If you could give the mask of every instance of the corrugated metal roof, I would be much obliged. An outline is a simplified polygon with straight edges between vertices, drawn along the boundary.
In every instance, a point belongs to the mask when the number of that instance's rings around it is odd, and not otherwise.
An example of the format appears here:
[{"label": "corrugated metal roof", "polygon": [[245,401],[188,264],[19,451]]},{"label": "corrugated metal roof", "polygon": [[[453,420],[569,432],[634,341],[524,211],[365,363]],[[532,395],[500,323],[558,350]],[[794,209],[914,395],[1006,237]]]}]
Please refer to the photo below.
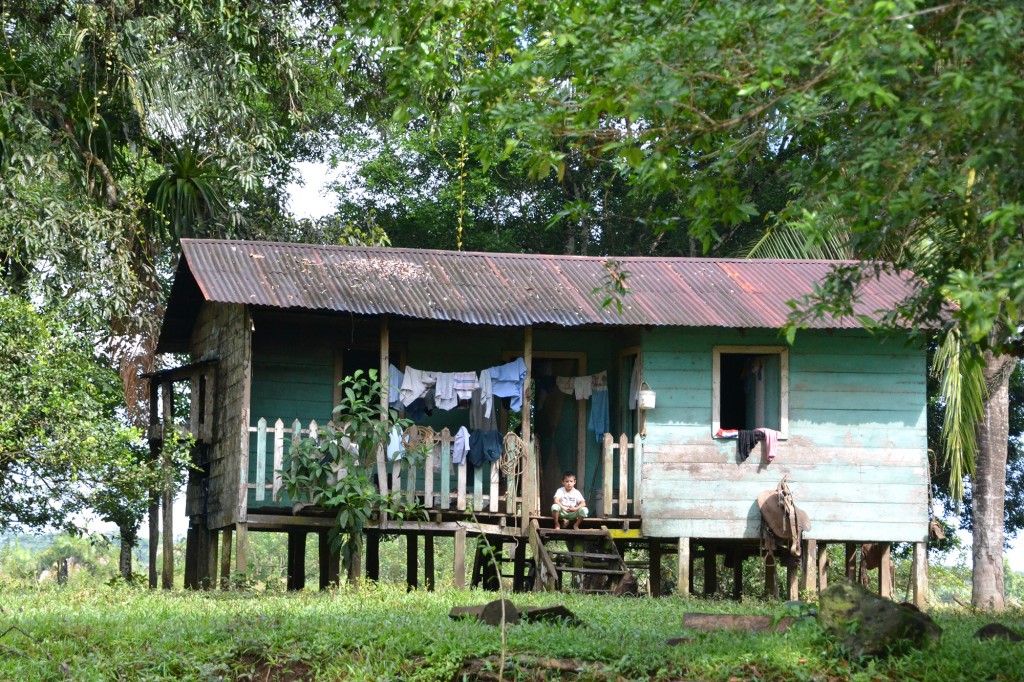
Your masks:
[{"label": "corrugated metal roof", "polygon": [[[783,326],[791,309],[786,303],[808,293],[837,263],[828,261],[626,257],[616,259],[628,276],[628,291],[620,314],[615,307],[602,308],[602,297],[592,291],[607,279],[606,258],[592,257],[439,251],[421,249],[350,247],[244,241],[184,239],[175,286],[180,292],[192,288],[180,279],[191,275],[205,300],[282,308],[346,312],[370,315],[387,314],[418,319],[501,326],[550,325],[654,325],[777,328]],[[892,274],[867,280],[856,313],[877,317],[880,311],[889,310],[910,292],[909,280]],[[859,326],[855,319],[814,319],[809,326],[823,328],[851,328]],[[180,319],[182,314],[173,315],[176,304],[173,291],[167,319]]]}]

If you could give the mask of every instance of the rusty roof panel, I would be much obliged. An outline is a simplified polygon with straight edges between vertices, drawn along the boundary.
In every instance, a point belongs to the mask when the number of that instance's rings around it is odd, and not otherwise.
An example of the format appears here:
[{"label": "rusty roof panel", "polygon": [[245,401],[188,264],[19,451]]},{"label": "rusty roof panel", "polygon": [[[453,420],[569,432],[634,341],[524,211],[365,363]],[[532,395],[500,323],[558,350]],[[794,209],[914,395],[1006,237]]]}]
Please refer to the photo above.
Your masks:
[{"label": "rusty roof panel", "polygon": [[[786,322],[790,309],[786,302],[806,295],[836,265],[831,261],[807,261],[682,258],[617,258],[621,269],[629,274],[621,314],[614,306],[602,307],[602,296],[593,292],[609,278],[604,258],[571,256],[475,253],[412,249],[328,246],[286,243],[182,239],[183,258],[177,277],[193,276],[206,300],[282,308],[349,312],[368,315],[388,314],[418,319],[501,326],[662,325],[779,328]],[[887,275],[867,281],[856,312],[877,316],[910,293],[910,284],[905,277]],[[813,327],[858,327],[856,319],[822,319],[809,322]]]}]

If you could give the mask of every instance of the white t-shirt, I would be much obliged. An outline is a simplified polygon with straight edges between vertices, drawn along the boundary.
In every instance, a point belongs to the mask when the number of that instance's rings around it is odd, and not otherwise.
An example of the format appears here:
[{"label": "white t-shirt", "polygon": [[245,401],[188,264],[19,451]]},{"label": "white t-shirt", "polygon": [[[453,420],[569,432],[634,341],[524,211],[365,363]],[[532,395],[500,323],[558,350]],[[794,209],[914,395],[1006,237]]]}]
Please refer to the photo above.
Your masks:
[{"label": "white t-shirt", "polygon": [[578,488],[574,488],[571,492],[566,490],[564,487],[560,487],[557,491],[554,497],[557,502],[565,507],[574,507],[584,503],[584,497]]}]

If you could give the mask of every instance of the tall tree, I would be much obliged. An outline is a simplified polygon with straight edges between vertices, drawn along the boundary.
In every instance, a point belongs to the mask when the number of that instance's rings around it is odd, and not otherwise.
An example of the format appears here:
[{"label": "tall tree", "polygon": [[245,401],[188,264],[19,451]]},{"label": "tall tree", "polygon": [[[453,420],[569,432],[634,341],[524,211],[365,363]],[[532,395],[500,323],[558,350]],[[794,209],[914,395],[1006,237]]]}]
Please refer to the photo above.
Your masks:
[{"label": "tall tree", "polygon": [[[563,173],[568,149],[622,167],[628,185],[637,193],[677,187],[686,199],[677,224],[709,249],[724,229],[759,216],[769,228],[792,227],[811,245],[823,243],[840,226],[854,255],[878,263],[868,268],[840,267],[805,304],[807,313],[849,314],[860,283],[878,268],[915,271],[919,285],[885,322],[917,328],[954,325],[976,355],[988,352],[987,376],[1003,377],[1022,349],[1018,329],[1024,300],[1023,177],[1018,162],[1024,147],[1019,99],[1024,86],[1024,7],[999,2],[935,3],[907,0],[873,3],[797,0],[776,3],[595,0],[516,3],[491,7],[466,0],[447,3],[412,2],[395,16],[387,3],[350,9],[340,34],[340,66],[349,73],[370,64],[397,117],[472,112],[508,138],[507,148],[527,150],[535,176]],[[771,155],[793,148],[776,171],[788,189],[788,201],[771,216],[749,191],[749,170]],[[993,438],[980,434],[977,478],[1001,488],[999,462],[1006,462],[1006,440],[998,428]],[[987,608],[1001,607],[1001,562],[975,584],[974,604]],[[1008,408],[997,381],[989,395],[987,428],[998,425]],[[975,532],[976,557],[1000,553],[999,537]],[[1001,497],[989,495],[996,511],[984,514],[985,523],[1002,519]]]}]

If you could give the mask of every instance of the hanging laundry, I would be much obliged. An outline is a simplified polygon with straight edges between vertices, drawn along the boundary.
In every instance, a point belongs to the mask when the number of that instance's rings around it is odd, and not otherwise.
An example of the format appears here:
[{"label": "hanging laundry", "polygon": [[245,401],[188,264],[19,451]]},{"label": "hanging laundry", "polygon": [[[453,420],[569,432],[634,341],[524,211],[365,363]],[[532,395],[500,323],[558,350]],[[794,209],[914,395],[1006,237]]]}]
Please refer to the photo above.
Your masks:
[{"label": "hanging laundry", "polygon": [[510,409],[517,412],[522,410],[523,385],[528,370],[522,357],[513,361],[499,366],[489,368],[491,383],[491,394],[498,398],[511,397]]},{"label": "hanging laundry", "polygon": [[556,377],[555,383],[557,388],[563,393],[569,395],[573,395],[574,391],[574,377]]},{"label": "hanging laundry", "polygon": [[756,434],[753,430],[738,430],[738,453],[741,461],[745,461],[754,447]]},{"label": "hanging laundry", "polygon": [[450,372],[438,372],[436,375],[436,381],[434,390],[435,394],[435,403],[438,409],[446,410],[450,410],[458,406],[458,398],[455,388],[455,374]]},{"label": "hanging laundry", "polygon": [[735,429],[727,429],[719,428],[715,435],[716,438],[733,439],[738,438],[739,434],[739,430]]},{"label": "hanging laundry", "polygon": [[403,440],[402,438],[403,434],[401,428],[396,425],[390,430],[388,444],[386,450],[386,455],[387,461],[392,462],[402,459],[404,452]]},{"label": "hanging laundry", "polygon": [[408,406],[416,399],[424,396],[430,387],[434,385],[436,381],[436,373],[420,370],[407,366],[404,375],[400,391],[402,404]]},{"label": "hanging laundry", "polygon": [[[469,413],[469,426],[470,430],[497,430],[497,422],[494,414],[487,414],[485,417],[485,412],[489,412],[489,406],[485,407],[481,397],[482,389],[478,388],[473,391],[470,402]],[[486,369],[481,376],[487,375]]]},{"label": "hanging laundry", "polygon": [[596,441],[599,443],[603,442],[604,434],[610,430],[609,406],[609,393],[606,386],[603,388],[594,390],[591,400],[591,406],[590,415],[588,423],[588,429],[595,433]]},{"label": "hanging laundry", "polygon": [[[492,407],[493,399],[491,375],[489,370],[485,369],[480,372],[479,377],[479,399],[482,410],[481,414],[483,419],[493,419],[493,411]],[[478,428],[485,428],[482,424]]]},{"label": "hanging laundry", "polygon": [[763,449],[766,461],[770,463],[776,458],[778,439],[781,434],[781,432],[768,428],[758,428],[753,430],[763,438]]},{"label": "hanging laundry", "polygon": [[400,391],[404,378],[403,372],[393,364],[389,364],[388,377],[387,377],[389,389],[389,405],[393,406],[400,401]]},{"label": "hanging laundry", "polygon": [[499,460],[502,454],[502,437],[498,431],[488,431],[476,430],[471,433],[469,450],[467,456],[467,460],[473,467],[480,467],[486,462],[495,462]]},{"label": "hanging laundry", "polygon": [[593,391],[604,390],[608,389],[607,371],[603,371],[598,373],[591,375],[592,381],[592,385],[591,387]]},{"label": "hanging laundry", "polygon": [[479,381],[476,372],[456,372],[454,375],[454,386],[457,396],[460,401],[467,400],[471,400],[473,391],[479,387]]},{"label": "hanging laundry", "polygon": [[452,463],[457,465],[461,464],[465,461],[466,455],[469,449],[470,433],[466,427],[462,425],[457,432],[453,441],[451,453]]},{"label": "hanging laundry", "polygon": [[593,375],[585,375],[587,376],[569,377],[556,377],[556,385],[560,391],[569,395],[573,395],[576,400],[583,400],[591,397],[593,390]]}]

